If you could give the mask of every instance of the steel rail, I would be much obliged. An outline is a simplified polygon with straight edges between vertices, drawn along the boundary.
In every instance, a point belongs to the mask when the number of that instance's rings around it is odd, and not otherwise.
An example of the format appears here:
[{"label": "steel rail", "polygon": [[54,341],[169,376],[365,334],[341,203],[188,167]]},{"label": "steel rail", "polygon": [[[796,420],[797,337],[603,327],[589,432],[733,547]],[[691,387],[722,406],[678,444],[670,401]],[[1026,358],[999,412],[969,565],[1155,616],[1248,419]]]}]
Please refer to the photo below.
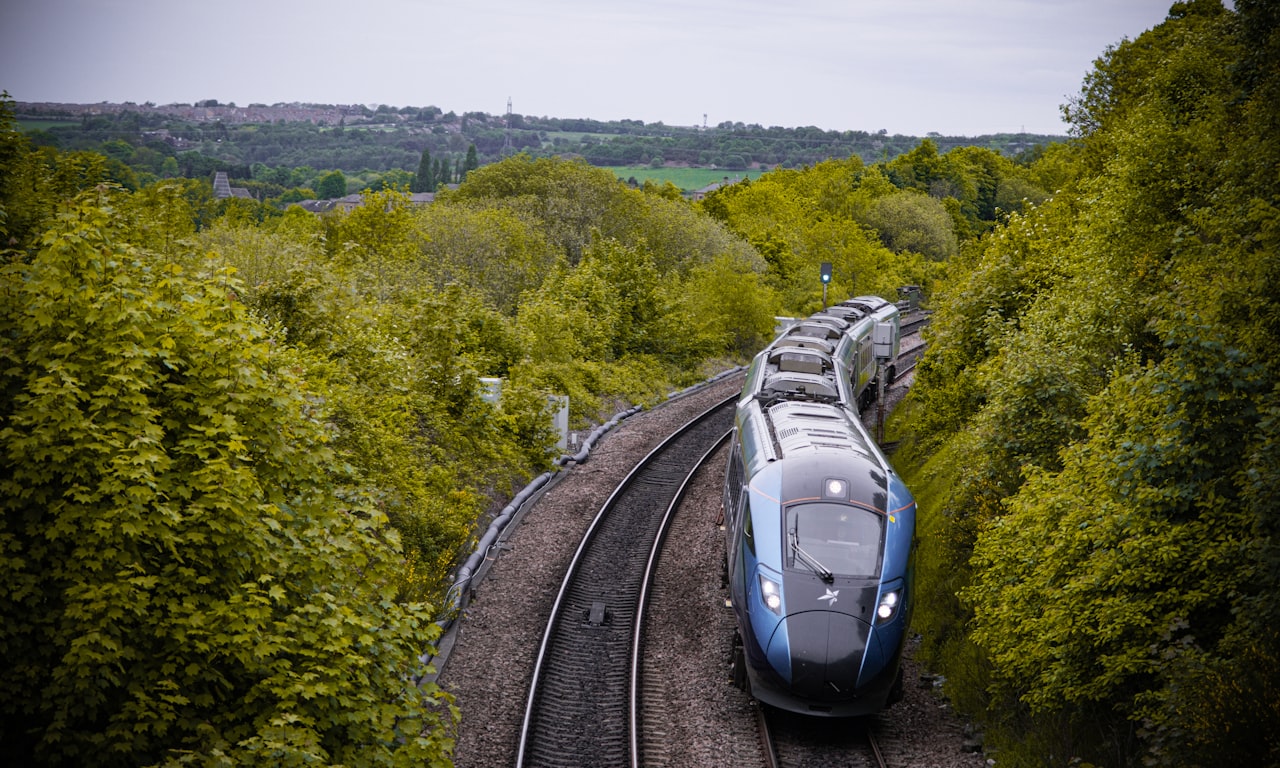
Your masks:
[{"label": "steel rail", "polygon": [[931,315],[926,314],[901,323],[900,328],[900,334],[904,336],[914,334],[920,329],[927,326],[931,323]]},{"label": "steel rail", "polygon": [[565,604],[587,552],[612,509],[630,488],[660,456],[688,433],[727,407],[731,407],[739,396],[735,393],[688,422],[649,452],[628,474],[614,490],[593,519],[578,546],[566,570],[565,576],[553,604],[536,658],[522,723],[516,764],[517,768],[524,768],[530,744],[530,734],[548,664],[548,651],[554,639],[558,624],[564,619]]},{"label": "steel rail", "polygon": [[920,344],[898,357],[899,362],[905,359],[909,361],[907,365],[897,370],[895,379],[900,378],[904,374],[914,369],[923,355],[928,344]]},{"label": "steel rail", "polygon": [[780,768],[780,759],[767,714],[762,703],[755,701],[753,707],[756,713],[757,729],[765,762],[766,768]]},{"label": "steel rail", "polygon": [[[797,728],[793,715],[775,710],[771,715],[768,707],[757,702],[754,706],[762,755],[766,768],[780,768],[784,765],[827,765],[836,762],[846,764],[853,753],[859,753],[877,768],[888,768],[888,763],[874,730],[874,718],[860,718],[860,734],[850,731],[842,735],[831,731],[840,720],[811,720]],[[810,726],[818,727],[821,733],[815,736],[807,731]],[[836,736],[835,741],[827,741],[827,736]]]},{"label": "steel rail", "polygon": [[872,728],[869,724],[866,729],[865,733],[870,749],[874,756],[878,768],[889,768],[882,751],[877,738]]},{"label": "steel rail", "polygon": [[630,679],[629,718],[631,766],[637,768],[641,766],[639,740],[640,681],[642,661],[642,636],[650,592],[660,556],[672,518],[681,504],[693,477],[725,443],[733,433],[730,429],[700,457],[678,488],[663,517],[651,548],[642,580],[633,629]]}]

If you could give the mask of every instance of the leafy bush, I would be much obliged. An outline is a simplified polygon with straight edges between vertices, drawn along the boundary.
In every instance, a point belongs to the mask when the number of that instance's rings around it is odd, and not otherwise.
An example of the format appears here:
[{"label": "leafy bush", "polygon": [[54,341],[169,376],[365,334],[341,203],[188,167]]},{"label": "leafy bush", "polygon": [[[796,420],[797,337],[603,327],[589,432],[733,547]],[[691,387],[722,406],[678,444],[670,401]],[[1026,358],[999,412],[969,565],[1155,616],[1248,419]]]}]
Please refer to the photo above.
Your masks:
[{"label": "leafy bush", "polygon": [[203,278],[126,242],[108,197],[97,197],[62,215],[29,264],[9,264],[0,275],[0,389],[0,509],[0,648],[5,653],[2,743],[11,760],[47,765],[238,764],[445,765],[456,713],[440,690],[412,683],[423,671],[418,658],[435,636],[428,606],[394,601],[400,546],[385,517],[332,451],[323,405],[292,371],[294,356],[281,353],[233,295],[238,286],[224,271]]},{"label": "leafy bush", "polygon": [[1274,12],[1248,1],[1231,13],[1215,2],[1175,3],[1165,24],[1108,51],[1069,110],[1081,141],[1047,155],[1032,175],[1065,183],[1050,200],[1007,219],[953,261],[949,283],[935,294],[929,349],[896,429],[905,435],[899,460],[921,506],[920,580],[939,580],[923,592],[915,623],[947,675],[952,698],[989,722],[988,735],[1009,765],[1066,765],[1081,760],[1113,765],[1276,764],[1280,714],[1276,671],[1277,555],[1276,371],[1272,359],[1280,338],[1274,293],[1277,179],[1257,174],[1258,164],[1280,157],[1274,124],[1278,52]]},{"label": "leafy bush", "polygon": [[884,246],[877,235],[868,231],[865,219],[880,196],[892,194],[893,187],[877,169],[864,169],[860,160],[853,158],[842,161],[827,161],[801,171],[774,171],[754,181],[723,186],[699,203],[700,207],[756,247],[768,266],[767,283],[780,299],[782,312],[802,315],[820,309],[823,290],[818,278],[821,262],[831,262],[834,276],[828,288],[830,303],[866,293],[894,297],[899,286],[930,283],[941,271],[919,254],[896,254]]}]

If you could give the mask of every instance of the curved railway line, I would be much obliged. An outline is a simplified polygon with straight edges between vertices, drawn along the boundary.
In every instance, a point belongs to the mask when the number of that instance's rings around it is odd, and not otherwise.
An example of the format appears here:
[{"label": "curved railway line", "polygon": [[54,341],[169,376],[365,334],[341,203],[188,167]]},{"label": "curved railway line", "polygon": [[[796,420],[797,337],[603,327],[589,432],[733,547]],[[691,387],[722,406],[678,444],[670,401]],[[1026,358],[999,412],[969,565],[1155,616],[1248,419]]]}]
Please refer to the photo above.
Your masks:
[{"label": "curved railway line", "polygon": [[626,477],[597,514],[573,557],[552,610],[534,668],[517,755],[517,766],[612,766],[637,763],[632,735],[635,719],[629,712],[636,697],[633,692],[642,600],[671,510],[688,478],[732,429],[732,397],[707,410],[657,447]]},{"label": "curved railway line", "polygon": [[[617,430],[592,459],[561,479],[493,550],[494,573],[466,611],[466,630],[459,632],[457,660],[440,679],[465,713],[455,762],[461,768],[495,765],[544,766],[810,766],[901,768],[922,763],[966,768],[982,766],[982,757],[961,746],[965,738],[920,685],[886,716],[848,720],[817,719],[807,724],[761,706],[730,684],[727,663],[733,624],[720,578],[724,536],[715,526],[723,474],[723,439],[730,430],[741,378],[654,410]],[[904,346],[895,398],[910,382],[901,380],[924,345]],[[913,313],[904,323],[904,334],[913,334],[929,320]],[[651,584],[655,605],[646,616]]]}]

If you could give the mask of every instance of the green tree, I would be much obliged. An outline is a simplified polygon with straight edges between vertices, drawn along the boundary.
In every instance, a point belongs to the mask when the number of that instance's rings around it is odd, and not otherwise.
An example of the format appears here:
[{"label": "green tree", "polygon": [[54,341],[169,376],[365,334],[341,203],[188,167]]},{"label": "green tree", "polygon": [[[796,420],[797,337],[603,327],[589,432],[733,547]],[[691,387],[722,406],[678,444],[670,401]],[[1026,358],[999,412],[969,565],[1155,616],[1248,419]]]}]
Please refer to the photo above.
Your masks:
[{"label": "green tree", "polygon": [[344,197],[347,193],[346,177],[340,170],[333,170],[319,177],[314,187],[319,199],[334,199]]},{"label": "green tree", "polygon": [[10,694],[0,699],[5,753],[23,764],[92,766],[180,764],[446,765],[456,713],[438,689],[413,684],[423,670],[418,659],[435,635],[426,607],[393,601],[400,551],[385,518],[333,454],[318,395],[293,374],[299,358],[271,343],[234,296],[240,286],[225,273],[202,276],[131,245],[110,199],[85,200],[47,233],[31,264],[11,264],[0,270],[0,370],[0,509],[0,641],[6,660],[0,680]]},{"label": "green tree", "polygon": [[762,276],[751,261],[745,262],[729,254],[722,254],[708,262],[693,267],[688,281],[681,285],[676,301],[680,304],[672,323],[673,331],[693,336],[682,344],[711,356],[722,355],[749,357],[768,343],[774,331],[775,318],[781,310],[776,294],[764,284]]},{"label": "green tree", "polygon": [[[857,217],[865,217],[876,197],[893,189],[878,172],[865,172],[860,161],[854,158],[846,161],[828,161],[800,171],[774,171],[754,181],[725,186],[703,200],[700,205],[736,233],[753,243],[769,266],[769,284],[776,289],[789,313],[806,313],[819,308],[823,289],[817,278],[821,262],[832,262],[835,278],[829,289],[839,298],[861,294],[894,295],[899,285],[928,283],[932,272],[921,255],[908,253],[894,254],[884,247]],[[858,186],[863,178],[869,179],[867,190]]]},{"label": "green tree", "polygon": [[51,209],[50,201],[45,197],[46,189],[39,157],[32,149],[28,140],[18,129],[14,103],[8,92],[0,92],[0,251],[25,246],[38,232]]},{"label": "green tree", "polygon": [[410,191],[416,193],[431,192],[435,191],[436,182],[429,149],[424,148],[418,167],[410,187]]},{"label": "green tree", "polygon": [[[549,444],[535,427],[542,403],[528,396],[504,401],[501,413],[479,399],[480,375],[504,375],[518,356],[508,322],[471,286],[437,279],[444,266],[433,258],[422,219],[440,209],[411,207],[402,192],[367,193],[360,208],[318,219],[297,209],[270,228],[220,224],[202,236],[201,243],[245,276],[244,300],[276,328],[279,338],[305,353],[305,374],[325,396],[335,423],[332,446],[372,490],[404,544],[405,560],[398,584],[403,599],[437,599],[443,595],[449,570],[465,552],[492,489],[507,489],[547,466]],[[462,211],[444,219],[448,259],[464,259],[468,237],[479,227],[487,239],[473,245],[496,261],[507,234],[515,245],[521,237],[520,225],[501,216],[472,218]]]},{"label": "green tree", "polygon": [[948,259],[957,253],[959,244],[954,233],[953,222],[943,203],[935,198],[915,192],[903,192],[877,198],[860,219],[877,231],[883,244],[894,252],[910,251],[922,254],[939,261]]},{"label": "green tree", "polygon": [[460,181],[465,180],[467,174],[472,171],[476,170],[479,166],[476,145],[473,143],[469,145],[459,178]]},{"label": "green tree", "polygon": [[376,192],[386,190],[412,190],[414,183],[415,175],[401,169],[393,169],[381,174],[375,174],[372,179],[361,191],[367,191]]},{"label": "green tree", "polygon": [[1010,216],[952,262],[953,281],[935,295],[929,352],[916,373],[899,458],[926,514],[921,518],[920,582],[939,584],[925,591],[914,620],[944,668],[953,700],[989,719],[988,736],[1012,765],[1043,764],[1049,754],[1117,765],[1275,764],[1280,726],[1277,535],[1277,376],[1272,354],[1280,340],[1275,291],[1280,181],[1261,171],[1280,156],[1275,124],[1280,54],[1273,6],[1245,3],[1232,13],[1215,1],[1174,3],[1164,24],[1106,51],[1068,112],[1079,141],[1037,159],[1025,178],[1054,182],[1054,197]]},{"label": "green tree", "polygon": [[465,286],[476,295],[485,297],[488,304],[507,316],[514,316],[525,292],[536,289],[550,272],[557,258],[557,252],[548,241],[539,220],[526,210],[501,206],[490,202],[477,201],[473,203],[437,204],[428,207],[416,218],[423,236],[416,268],[439,291],[451,283]]},{"label": "green tree", "polygon": [[507,201],[511,204],[527,205],[542,221],[552,242],[561,247],[571,264],[575,264],[592,241],[594,229],[607,238],[619,234],[617,227],[622,219],[615,214],[626,209],[625,201],[636,199],[610,171],[590,166],[583,162],[551,158],[535,160],[526,154],[519,154],[498,163],[489,164],[470,173],[465,183],[449,199],[462,200],[489,198]]}]

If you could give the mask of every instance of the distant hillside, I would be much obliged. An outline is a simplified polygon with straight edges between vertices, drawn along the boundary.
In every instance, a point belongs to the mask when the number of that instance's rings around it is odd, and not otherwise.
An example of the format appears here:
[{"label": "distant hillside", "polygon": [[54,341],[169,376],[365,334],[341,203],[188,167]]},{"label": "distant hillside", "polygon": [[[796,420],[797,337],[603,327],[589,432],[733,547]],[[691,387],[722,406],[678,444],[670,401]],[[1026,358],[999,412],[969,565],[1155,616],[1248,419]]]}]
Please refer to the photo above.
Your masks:
[{"label": "distant hillside", "polygon": [[[137,174],[201,176],[223,169],[234,179],[258,179],[266,169],[338,170],[362,180],[385,173],[414,173],[424,151],[447,168],[458,166],[472,144],[482,165],[519,152],[540,156],[577,156],[596,166],[643,168],[690,167],[742,172],[780,167],[803,167],[831,158],[858,156],[868,163],[890,160],[915,148],[923,137],[863,131],[828,131],[812,127],[770,127],[724,122],[713,127],[677,126],[631,120],[612,121],[446,112],[437,107],[289,104],[236,106],[211,100],[188,105],[15,103],[20,124],[38,144],[101,151],[131,167]],[[979,146],[1013,157],[1066,137],[1019,133],[971,137],[928,135],[942,153],[961,146]]]}]

